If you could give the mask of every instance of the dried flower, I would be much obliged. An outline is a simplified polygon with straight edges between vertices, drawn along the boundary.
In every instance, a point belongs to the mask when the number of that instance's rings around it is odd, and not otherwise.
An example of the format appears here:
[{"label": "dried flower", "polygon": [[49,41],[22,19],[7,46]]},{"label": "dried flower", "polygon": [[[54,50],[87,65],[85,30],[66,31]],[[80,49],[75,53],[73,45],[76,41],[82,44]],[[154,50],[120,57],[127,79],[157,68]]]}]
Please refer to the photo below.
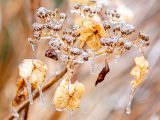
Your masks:
[{"label": "dried flower", "polygon": [[140,56],[142,57],[136,57],[135,60],[136,66],[132,69],[130,74],[136,78],[134,81],[131,81],[132,87],[132,89],[134,89],[140,85],[144,79],[146,74],[148,73],[148,61],[143,57],[145,56]]},{"label": "dried flower", "polygon": [[79,29],[80,37],[79,35],[79,40],[83,43],[87,42],[86,43],[87,45],[91,50],[95,51],[99,50],[102,46],[100,42],[100,39],[106,35],[104,28],[99,24],[94,21],[88,20],[87,20],[83,22],[83,25],[81,29]]},{"label": "dried flower", "polygon": [[46,74],[47,70],[47,66],[41,61],[36,59],[25,59],[19,66],[19,73],[22,78],[28,80],[33,87],[36,88],[38,87],[38,85],[42,84],[42,83],[45,79],[47,72]]},{"label": "dried flower", "polygon": [[84,85],[78,82],[77,82],[73,84],[72,84],[66,79],[64,79],[61,83],[59,87],[57,89],[55,93],[53,103],[57,109],[62,109],[73,110],[77,109],[80,105],[80,100],[83,95],[85,90]]}]

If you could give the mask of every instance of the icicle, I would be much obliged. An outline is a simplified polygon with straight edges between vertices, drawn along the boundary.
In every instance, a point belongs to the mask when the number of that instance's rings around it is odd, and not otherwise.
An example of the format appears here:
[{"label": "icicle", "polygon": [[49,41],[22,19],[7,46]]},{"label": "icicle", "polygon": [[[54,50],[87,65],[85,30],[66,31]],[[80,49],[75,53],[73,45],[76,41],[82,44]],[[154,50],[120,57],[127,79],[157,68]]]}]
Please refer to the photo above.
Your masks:
[{"label": "icicle", "polygon": [[16,109],[12,106],[11,111],[14,117],[18,118],[19,116],[19,114]]},{"label": "icicle", "polygon": [[31,85],[27,79],[25,79],[25,80],[27,87],[28,95],[30,103],[31,105],[33,103],[33,99],[32,94]]},{"label": "icicle", "polygon": [[45,102],[44,101],[44,96],[42,90],[42,84],[40,85],[38,85],[39,95],[40,93],[40,99],[43,106]]},{"label": "icicle", "polygon": [[91,59],[91,65],[90,74],[94,74],[95,66],[95,53],[93,51],[93,57]]},{"label": "icicle", "polygon": [[115,59],[115,63],[118,63],[118,61],[120,57],[119,55],[117,56],[116,54]]},{"label": "icicle", "polygon": [[69,116],[69,120],[72,120],[72,111],[70,109],[68,112]]},{"label": "icicle", "polygon": [[132,89],[129,96],[128,102],[126,108],[126,114],[130,114],[131,112],[131,105],[135,92],[135,91],[136,90]]}]

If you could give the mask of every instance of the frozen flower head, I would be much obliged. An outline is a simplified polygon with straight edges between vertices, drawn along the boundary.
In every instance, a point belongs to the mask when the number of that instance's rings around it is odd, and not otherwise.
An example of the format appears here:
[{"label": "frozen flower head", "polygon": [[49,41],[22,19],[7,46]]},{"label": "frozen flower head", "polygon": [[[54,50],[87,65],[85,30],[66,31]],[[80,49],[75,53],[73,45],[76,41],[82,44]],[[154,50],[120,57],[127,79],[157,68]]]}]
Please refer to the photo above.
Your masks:
[{"label": "frozen flower head", "polygon": [[148,61],[143,57],[145,56],[140,56],[142,57],[136,57],[135,60],[136,66],[132,69],[130,74],[136,78],[135,80],[131,82],[132,86],[133,90],[134,89],[140,85],[144,79],[146,74],[148,73],[148,65],[149,67]]},{"label": "frozen flower head", "polygon": [[31,85],[35,88],[39,87],[37,86],[41,84],[42,84],[42,83],[45,79],[47,72],[47,67],[42,61],[35,59],[25,59],[19,66],[19,73],[22,78],[29,81]]},{"label": "frozen flower head", "polygon": [[57,89],[55,93],[53,103],[57,109],[68,110],[74,110],[78,108],[79,108],[80,104],[80,99],[81,99],[83,95],[85,90],[84,85],[78,82],[77,82],[73,84],[71,84],[68,80],[64,79],[61,83],[59,87]]},{"label": "frozen flower head", "polygon": [[102,46],[100,42],[100,39],[106,35],[105,31],[103,27],[104,26],[102,26],[96,22],[91,20],[85,20],[87,21],[83,21],[83,24],[81,29],[79,29],[80,37],[79,35],[79,40],[82,42],[86,43],[89,48],[94,51],[95,51],[99,50]]}]

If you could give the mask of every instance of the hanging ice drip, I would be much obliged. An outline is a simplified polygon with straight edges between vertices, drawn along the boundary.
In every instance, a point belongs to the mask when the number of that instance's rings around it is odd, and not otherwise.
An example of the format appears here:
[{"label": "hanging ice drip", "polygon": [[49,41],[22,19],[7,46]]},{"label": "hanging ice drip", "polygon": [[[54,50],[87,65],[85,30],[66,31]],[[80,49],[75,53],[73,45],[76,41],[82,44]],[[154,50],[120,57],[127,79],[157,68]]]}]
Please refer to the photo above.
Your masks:
[{"label": "hanging ice drip", "polygon": [[11,111],[14,117],[17,118],[19,117],[19,113],[17,111],[14,106],[11,106]]},{"label": "hanging ice drip", "polygon": [[130,74],[134,77],[135,77],[135,80],[131,81],[131,86],[132,86],[128,101],[126,109],[126,113],[129,114],[131,113],[131,106],[132,102],[135,92],[140,85],[141,85],[144,80],[146,75],[148,72],[148,65],[149,67],[148,61],[143,57],[145,56],[139,56],[141,57],[136,57],[135,60],[136,66],[131,70]]},{"label": "hanging ice drip", "polygon": [[95,52],[92,51],[92,54],[93,56],[90,61],[91,63],[90,70],[90,74],[94,74],[95,68]]},{"label": "hanging ice drip", "polygon": [[42,92],[42,84],[45,79],[47,72],[46,74],[47,70],[47,66],[41,61],[36,59],[25,59],[19,66],[19,72],[20,76],[24,79],[27,86],[28,94],[30,103],[32,104],[33,103],[32,90],[33,89],[37,89],[38,87],[39,91],[42,104],[43,103],[44,103]]}]

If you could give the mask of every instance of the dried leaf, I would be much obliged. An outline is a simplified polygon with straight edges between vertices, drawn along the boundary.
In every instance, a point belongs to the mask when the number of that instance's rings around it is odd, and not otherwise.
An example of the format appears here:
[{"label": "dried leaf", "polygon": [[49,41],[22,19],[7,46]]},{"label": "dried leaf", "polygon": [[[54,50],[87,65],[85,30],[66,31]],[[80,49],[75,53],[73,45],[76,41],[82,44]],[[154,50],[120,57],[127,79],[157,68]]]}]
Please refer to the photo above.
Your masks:
[{"label": "dried leaf", "polygon": [[19,103],[20,103],[26,99],[27,97],[27,90],[25,88],[25,82],[23,78],[21,78],[18,80],[17,89],[16,95],[12,102],[12,105],[15,106],[19,105]]},{"label": "dried leaf", "polygon": [[95,83],[95,86],[97,86],[97,84],[101,83],[104,79],[106,75],[110,70],[108,64],[108,62],[105,66],[104,68],[103,66],[103,68],[99,74],[97,79]]},{"label": "dried leaf", "polygon": [[54,49],[49,49],[45,52],[45,56],[55,60],[58,60],[58,56]]}]

